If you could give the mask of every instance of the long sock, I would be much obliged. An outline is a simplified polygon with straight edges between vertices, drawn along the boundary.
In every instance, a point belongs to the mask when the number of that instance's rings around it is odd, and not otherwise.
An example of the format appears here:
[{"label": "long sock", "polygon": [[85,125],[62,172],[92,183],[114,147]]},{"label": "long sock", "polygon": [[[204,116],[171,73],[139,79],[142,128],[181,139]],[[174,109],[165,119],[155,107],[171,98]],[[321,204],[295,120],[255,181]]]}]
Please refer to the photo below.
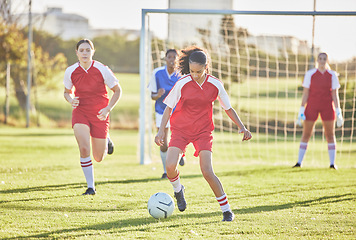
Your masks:
[{"label": "long sock", "polygon": [[330,165],[334,165],[335,158],[336,154],[336,144],[334,143],[329,143],[328,146],[328,150],[330,162]]},{"label": "long sock", "polygon": [[166,161],[167,151],[165,152],[160,151],[160,154],[162,162],[164,173],[166,173]]},{"label": "long sock", "polygon": [[174,190],[174,192],[180,192],[182,188],[182,186],[180,182],[179,171],[177,176],[173,178],[169,178],[168,176],[168,178],[172,185]]},{"label": "long sock", "polygon": [[298,162],[301,166],[305,153],[306,152],[308,143],[302,142],[300,142],[300,145],[298,157]]},{"label": "long sock", "polygon": [[220,205],[222,212],[231,211],[230,206],[228,202],[228,200],[226,194],[225,194],[220,197],[216,197],[216,199]]},{"label": "long sock", "polygon": [[91,158],[90,156],[85,158],[80,158],[81,165],[83,172],[85,176],[88,187],[88,188],[92,188],[95,189],[94,182],[94,173]]}]

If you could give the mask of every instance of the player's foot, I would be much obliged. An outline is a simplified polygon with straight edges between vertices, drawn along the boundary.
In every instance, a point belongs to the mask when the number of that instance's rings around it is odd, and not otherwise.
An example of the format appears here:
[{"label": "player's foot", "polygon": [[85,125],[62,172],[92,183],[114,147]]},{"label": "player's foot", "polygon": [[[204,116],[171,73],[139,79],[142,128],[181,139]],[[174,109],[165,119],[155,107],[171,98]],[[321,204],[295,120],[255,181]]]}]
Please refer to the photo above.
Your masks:
[{"label": "player's foot", "polygon": [[179,165],[182,166],[184,166],[185,162],[185,158],[183,157],[182,156],[179,162]]},{"label": "player's foot", "polygon": [[186,209],[186,202],[184,196],[184,189],[185,189],[183,185],[182,186],[181,190],[177,193],[175,191],[174,195],[177,200],[177,205],[179,210],[182,212]]},{"label": "player's foot", "polygon": [[227,212],[223,212],[223,220],[221,221],[233,221],[235,216],[234,217],[234,213],[231,211],[225,211]]},{"label": "player's foot", "polygon": [[161,179],[167,179],[167,173],[163,173]]},{"label": "player's foot", "polygon": [[93,188],[89,188],[85,191],[86,192],[81,195],[95,195],[96,192],[95,191]]},{"label": "player's foot", "polygon": [[330,164],[330,169],[334,169],[337,170],[338,169],[336,165],[332,164],[331,166]]},{"label": "player's foot", "polygon": [[107,140],[108,144],[108,149],[107,153],[110,155],[113,153],[114,149],[114,145],[110,138],[108,136]]},{"label": "player's foot", "polygon": [[301,164],[297,163],[292,167],[295,168],[301,168]]}]

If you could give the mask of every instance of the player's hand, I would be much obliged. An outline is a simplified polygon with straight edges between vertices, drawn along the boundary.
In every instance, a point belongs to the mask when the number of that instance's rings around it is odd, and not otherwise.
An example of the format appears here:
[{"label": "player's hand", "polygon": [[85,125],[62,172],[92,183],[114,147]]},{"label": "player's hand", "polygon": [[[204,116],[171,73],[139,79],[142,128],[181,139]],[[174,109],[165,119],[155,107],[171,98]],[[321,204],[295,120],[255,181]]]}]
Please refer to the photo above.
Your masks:
[{"label": "player's hand", "polygon": [[306,119],[305,116],[304,111],[305,113],[305,107],[303,106],[301,106],[298,114],[298,118],[296,123],[298,124],[296,125],[302,126],[302,120],[304,121]]},{"label": "player's hand", "polygon": [[77,108],[77,107],[79,104],[79,97],[75,97],[72,99],[72,103],[71,104],[73,109]]},{"label": "player's hand", "polygon": [[249,131],[245,128],[240,130],[239,129],[239,133],[244,133],[244,135],[242,141],[246,141],[251,139],[252,137],[252,135],[250,131]]},{"label": "player's hand", "polygon": [[157,90],[159,91],[157,93],[159,97],[160,95],[160,97],[165,93],[165,89],[161,88]]},{"label": "player's hand", "polygon": [[339,107],[335,109],[336,115],[336,123],[337,127],[341,127],[343,125],[344,121],[341,111],[341,110]]},{"label": "player's hand", "polygon": [[97,116],[99,120],[104,121],[106,120],[109,114],[110,110],[106,107],[104,108],[99,111]]},{"label": "player's hand", "polygon": [[155,140],[154,140],[157,145],[159,146],[163,146],[164,144],[164,131],[162,134],[159,130],[156,136],[155,135]]}]

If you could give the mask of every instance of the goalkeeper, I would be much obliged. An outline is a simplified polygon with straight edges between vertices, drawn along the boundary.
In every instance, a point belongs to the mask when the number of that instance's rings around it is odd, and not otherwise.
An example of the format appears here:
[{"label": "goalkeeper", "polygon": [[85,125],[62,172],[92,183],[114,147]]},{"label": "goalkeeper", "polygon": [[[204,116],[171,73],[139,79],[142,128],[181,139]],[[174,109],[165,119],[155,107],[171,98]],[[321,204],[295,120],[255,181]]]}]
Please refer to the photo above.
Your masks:
[{"label": "goalkeeper", "polygon": [[320,113],[321,117],[326,139],[328,143],[328,150],[330,162],[330,169],[337,169],[335,162],[336,151],[335,136],[335,118],[337,127],[340,127],[344,124],[339,102],[338,89],[340,86],[338,78],[335,72],[331,70],[328,64],[328,55],[325,53],[319,53],[317,60],[317,64],[316,68],[309,70],[305,75],[302,86],[304,87],[302,98],[302,102],[298,116],[297,124],[301,125],[301,121],[305,119],[303,126],[303,132],[298,155],[298,161],[293,167],[301,167],[302,163],[313,128]]}]

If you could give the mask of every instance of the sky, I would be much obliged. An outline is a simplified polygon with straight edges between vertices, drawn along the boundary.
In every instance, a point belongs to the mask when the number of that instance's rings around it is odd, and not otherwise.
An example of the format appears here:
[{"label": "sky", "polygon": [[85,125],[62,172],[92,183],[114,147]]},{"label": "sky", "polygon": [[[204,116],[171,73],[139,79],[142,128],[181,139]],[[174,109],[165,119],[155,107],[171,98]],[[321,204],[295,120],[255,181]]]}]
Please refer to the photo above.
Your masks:
[{"label": "sky", "polygon": [[[83,16],[89,19],[89,23],[92,28],[114,28],[137,29],[141,29],[141,9],[164,9],[168,8],[168,0],[56,0],[32,0],[32,11],[38,13],[46,11],[47,7],[61,7],[65,13],[75,13]],[[315,21],[315,45],[329,54],[330,61],[335,60],[347,60],[356,55],[356,16],[350,17],[340,17],[318,16]],[[237,25],[248,29],[248,31],[254,35],[261,35],[265,34],[294,36],[301,40],[307,40],[310,44],[312,41],[312,16],[301,17],[289,16],[282,17],[278,16],[253,16],[239,16],[235,17]],[[314,0],[233,0],[233,10],[270,11],[313,11]],[[316,11],[356,11],[356,0],[316,0]],[[162,24],[164,16],[156,14],[151,21],[152,28],[162,28]],[[13,0],[15,6],[18,10],[24,7],[25,0]],[[21,1],[21,7],[17,4]],[[164,29],[161,33],[165,33]]]}]

